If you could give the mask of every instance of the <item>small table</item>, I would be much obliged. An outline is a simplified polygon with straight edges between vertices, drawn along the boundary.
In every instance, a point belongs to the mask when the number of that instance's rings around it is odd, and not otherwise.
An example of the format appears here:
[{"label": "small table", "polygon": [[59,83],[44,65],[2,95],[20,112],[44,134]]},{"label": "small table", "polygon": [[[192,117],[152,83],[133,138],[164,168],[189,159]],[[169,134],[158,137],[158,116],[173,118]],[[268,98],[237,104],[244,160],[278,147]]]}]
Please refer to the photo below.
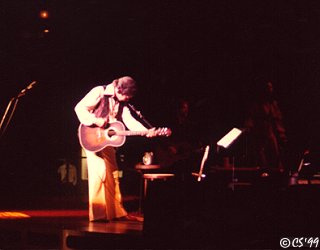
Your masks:
[{"label": "small table", "polygon": [[144,165],[143,163],[139,163],[135,165],[135,169],[141,172],[144,171],[158,169],[160,168],[160,165]]},{"label": "small table", "polygon": [[135,169],[141,174],[140,188],[139,205],[139,209],[138,211],[140,215],[142,212],[142,201],[145,196],[146,192],[146,186],[144,182],[144,174],[149,171],[152,170],[160,169],[160,165],[153,165],[155,164],[149,165],[144,165],[143,163],[139,163],[135,165]]},{"label": "small table", "polygon": [[168,180],[166,179],[174,177],[174,174],[168,173],[145,173],[147,174],[143,174],[144,186],[144,197],[146,197],[147,189],[147,185],[149,179],[151,181],[156,180]]}]

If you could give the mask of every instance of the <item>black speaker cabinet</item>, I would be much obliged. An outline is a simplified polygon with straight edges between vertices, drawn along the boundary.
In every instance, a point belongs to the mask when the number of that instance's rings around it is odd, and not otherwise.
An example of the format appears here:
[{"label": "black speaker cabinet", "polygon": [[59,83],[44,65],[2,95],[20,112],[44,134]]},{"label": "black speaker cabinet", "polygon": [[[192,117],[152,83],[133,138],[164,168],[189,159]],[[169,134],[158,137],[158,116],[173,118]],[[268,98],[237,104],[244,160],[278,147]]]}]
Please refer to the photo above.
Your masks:
[{"label": "black speaker cabinet", "polygon": [[296,186],[277,189],[267,186],[236,190],[218,188],[210,182],[210,178],[206,178],[200,182],[193,180],[177,180],[150,182],[145,203],[144,236],[150,241],[151,245],[166,248],[275,248],[279,248],[279,241],[281,237],[310,236],[315,236],[320,229],[318,225],[320,217],[320,186]]}]

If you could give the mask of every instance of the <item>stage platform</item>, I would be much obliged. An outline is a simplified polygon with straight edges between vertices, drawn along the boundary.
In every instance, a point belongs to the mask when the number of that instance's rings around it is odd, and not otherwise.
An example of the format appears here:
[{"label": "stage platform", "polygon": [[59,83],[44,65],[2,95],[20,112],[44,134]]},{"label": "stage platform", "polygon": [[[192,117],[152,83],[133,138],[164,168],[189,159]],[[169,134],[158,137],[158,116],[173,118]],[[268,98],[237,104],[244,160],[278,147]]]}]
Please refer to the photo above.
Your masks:
[{"label": "stage platform", "polygon": [[[250,185],[233,188],[217,185],[216,179],[208,176],[201,182],[190,180],[172,179],[164,181],[151,181],[148,185],[148,192],[144,202],[143,210],[144,222],[131,222],[115,221],[107,223],[89,223],[88,218],[87,204],[82,197],[45,197],[34,199],[26,196],[17,203],[11,202],[1,204],[0,211],[0,249],[152,249],[274,249],[279,248],[279,242],[282,237],[318,237],[320,216],[320,185],[305,185],[283,186],[275,185],[275,178],[256,186]],[[133,214],[137,213],[139,205],[139,196],[124,196],[124,204],[128,211]]]},{"label": "stage platform", "polygon": [[139,248],[143,247],[142,234],[143,222],[124,222],[94,223],[88,222],[86,210],[35,210],[21,211],[0,211],[0,248],[3,249],[114,249]]},{"label": "stage platform", "polygon": [[[61,198],[61,205],[57,204],[58,200],[56,197],[52,203],[52,198],[48,197],[48,202],[43,205],[44,209],[31,209],[30,203],[27,209],[18,209],[16,204],[12,210],[8,207],[0,210],[0,249],[122,249],[143,248],[148,247],[143,240],[143,222],[135,221],[114,221],[106,223],[97,222],[93,223],[88,221],[88,211],[85,204],[75,204],[65,203],[65,198]],[[134,197],[134,201],[131,197],[126,198],[126,203],[138,202],[138,197]],[[136,212],[132,211],[129,213],[133,214]],[[23,208],[23,204],[19,205]],[[48,208],[51,204],[52,208]]]}]

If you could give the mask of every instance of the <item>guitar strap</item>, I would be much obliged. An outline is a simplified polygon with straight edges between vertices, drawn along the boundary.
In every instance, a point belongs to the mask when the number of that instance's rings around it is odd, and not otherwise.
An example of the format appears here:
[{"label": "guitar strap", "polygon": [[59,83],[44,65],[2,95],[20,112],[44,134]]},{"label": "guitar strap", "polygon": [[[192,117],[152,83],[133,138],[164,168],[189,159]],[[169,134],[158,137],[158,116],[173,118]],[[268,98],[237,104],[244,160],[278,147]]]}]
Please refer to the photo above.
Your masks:
[{"label": "guitar strap", "polygon": [[[96,117],[100,117],[104,118],[108,116],[110,111],[109,108],[109,98],[112,96],[110,95],[104,95],[99,102],[94,112],[94,113]],[[116,118],[117,120],[122,122],[122,114],[124,106],[124,103],[120,102],[119,104],[119,108],[117,114],[116,113]],[[106,86],[103,87],[106,88]]]},{"label": "guitar strap", "polygon": [[95,116],[98,117],[106,117],[109,113],[109,105],[105,105],[108,104],[108,100],[110,96],[104,96],[99,102],[96,107],[94,111]]}]

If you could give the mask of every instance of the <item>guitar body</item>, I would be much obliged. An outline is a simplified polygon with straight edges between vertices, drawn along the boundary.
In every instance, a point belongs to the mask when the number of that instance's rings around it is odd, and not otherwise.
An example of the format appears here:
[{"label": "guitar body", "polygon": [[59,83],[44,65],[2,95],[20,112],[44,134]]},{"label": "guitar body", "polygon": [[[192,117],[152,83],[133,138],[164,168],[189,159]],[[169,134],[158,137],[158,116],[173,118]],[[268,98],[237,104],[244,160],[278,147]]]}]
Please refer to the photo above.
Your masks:
[{"label": "guitar body", "polygon": [[82,147],[88,151],[97,152],[103,149],[108,146],[116,147],[120,147],[125,143],[126,137],[125,135],[120,135],[116,133],[126,130],[124,126],[121,122],[115,121],[117,122],[110,123],[108,128],[105,129],[103,128],[91,126],[87,126],[80,124],[78,131],[79,140]]}]

